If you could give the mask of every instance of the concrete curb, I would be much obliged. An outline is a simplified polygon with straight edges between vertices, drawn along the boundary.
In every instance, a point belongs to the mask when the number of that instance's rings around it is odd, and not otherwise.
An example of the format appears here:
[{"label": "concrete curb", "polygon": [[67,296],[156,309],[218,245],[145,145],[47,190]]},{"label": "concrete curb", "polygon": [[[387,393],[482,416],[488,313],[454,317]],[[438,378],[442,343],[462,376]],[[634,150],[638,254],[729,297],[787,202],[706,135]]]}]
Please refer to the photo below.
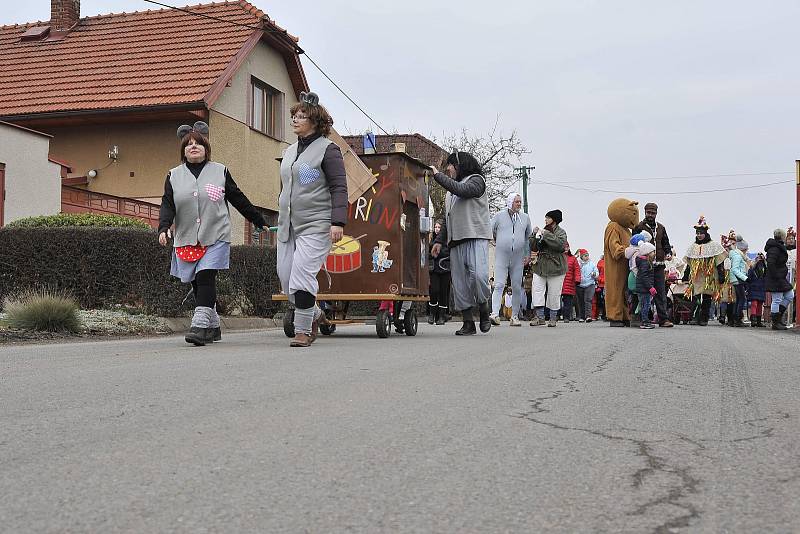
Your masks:
[{"label": "concrete curb", "polygon": [[[282,327],[282,322],[274,319],[254,317],[220,317],[222,331],[251,330],[270,329]],[[190,328],[191,322],[191,317],[163,317],[159,319],[174,333],[181,333],[186,331]]]}]

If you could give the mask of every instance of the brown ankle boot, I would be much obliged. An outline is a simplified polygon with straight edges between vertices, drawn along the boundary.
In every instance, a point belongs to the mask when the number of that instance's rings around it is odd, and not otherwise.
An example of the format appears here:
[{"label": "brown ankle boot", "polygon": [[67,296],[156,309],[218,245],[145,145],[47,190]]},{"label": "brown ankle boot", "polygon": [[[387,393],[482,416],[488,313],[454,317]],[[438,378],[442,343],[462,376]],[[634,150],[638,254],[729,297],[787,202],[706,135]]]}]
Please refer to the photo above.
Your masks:
[{"label": "brown ankle boot", "polygon": [[309,347],[313,341],[311,334],[297,333],[290,343],[290,347]]}]

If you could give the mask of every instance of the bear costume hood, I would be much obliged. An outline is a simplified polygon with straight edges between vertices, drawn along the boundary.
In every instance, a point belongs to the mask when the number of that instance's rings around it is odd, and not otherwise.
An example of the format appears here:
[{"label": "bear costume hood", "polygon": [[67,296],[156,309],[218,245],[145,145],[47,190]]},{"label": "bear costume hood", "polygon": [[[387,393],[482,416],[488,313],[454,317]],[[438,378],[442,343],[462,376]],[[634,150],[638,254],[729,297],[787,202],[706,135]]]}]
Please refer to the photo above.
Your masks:
[{"label": "bear costume hood", "polygon": [[610,220],[617,223],[626,228],[632,229],[639,223],[639,213],[638,202],[623,198],[619,198],[612,201],[608,207],[607,213]]}]

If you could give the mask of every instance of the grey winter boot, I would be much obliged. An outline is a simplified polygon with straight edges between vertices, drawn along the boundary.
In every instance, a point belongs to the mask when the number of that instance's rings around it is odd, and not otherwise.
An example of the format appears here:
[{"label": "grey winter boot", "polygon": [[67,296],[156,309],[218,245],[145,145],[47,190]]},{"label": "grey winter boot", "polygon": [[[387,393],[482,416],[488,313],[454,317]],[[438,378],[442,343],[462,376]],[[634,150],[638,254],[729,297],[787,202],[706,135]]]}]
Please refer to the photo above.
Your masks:
[{"label": "grey winter boot", "polygon": [[214,310],[208,307],[199,306],[195,308],[190,328],[185,337],[185,341],[196,346],[203,346],[210,341],[208,337],[213,337],[209,327]]},{"label": "grey winter boot", "polygon": [[216,308],[215,304],[212,310],[213,312],[209,322],[208,335],[209,333],[208,341],[212,342],[221,340],[221,335],[220,318],[218,314]]}]

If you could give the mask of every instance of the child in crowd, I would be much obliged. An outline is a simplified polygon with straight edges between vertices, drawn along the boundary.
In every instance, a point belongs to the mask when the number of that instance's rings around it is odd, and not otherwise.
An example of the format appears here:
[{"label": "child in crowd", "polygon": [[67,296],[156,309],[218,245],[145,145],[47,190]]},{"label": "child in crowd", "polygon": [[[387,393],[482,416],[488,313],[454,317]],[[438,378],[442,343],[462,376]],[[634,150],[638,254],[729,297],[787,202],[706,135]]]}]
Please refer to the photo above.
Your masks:
[{"label": "child in crowd", "polygon": [[641,322],[640,329],[653,329],[654,325],[650,320],[649,315],[651,304],[651,299],[657,292],[654,285],[654,272],[653,263],[655,260],[655,246],[648,242],[644,242],[639,245],[639,253],[635,259],[637,271],[636,280],[636,288],[639,298]]},{"label": "child in crowd", "polygon": [[747,283],[748,298],[751,302],[750,311],[750,321],[751,327],[766,327],[762,322],[763,305],[766,295],[766,262],[764,254],[759,252],[752,267],[748,270]]},{"label": "child in crowd", "polygon": [[595,292],[596,284],[599,273],[595,264],[591,262],[589,254],[586,249],[578,249],[578,261],[581,272],[581,280],[577,288],[578,322],[592,322],[592,302]]}]

